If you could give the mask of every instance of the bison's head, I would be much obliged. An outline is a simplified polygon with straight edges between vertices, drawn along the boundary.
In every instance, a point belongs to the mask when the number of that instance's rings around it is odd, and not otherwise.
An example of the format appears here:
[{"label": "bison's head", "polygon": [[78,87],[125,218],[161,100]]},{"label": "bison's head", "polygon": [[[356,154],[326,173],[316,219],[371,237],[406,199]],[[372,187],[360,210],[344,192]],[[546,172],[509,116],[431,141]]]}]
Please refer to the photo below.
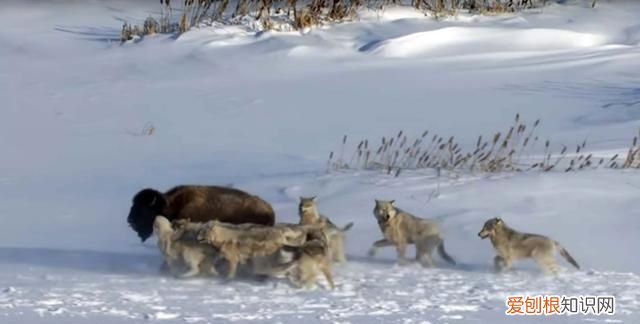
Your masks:
[{"label": "bison's head", "polygon": [[138,235],[143,242],[151,236],[153,232],[153,224],[156,216],[162,214],[167,204],[165,196],[160,192],[150,188],[139,191],[133,198],[133,204],[130,210],[127,220],[128,223],[134,231],[136,231]]}]

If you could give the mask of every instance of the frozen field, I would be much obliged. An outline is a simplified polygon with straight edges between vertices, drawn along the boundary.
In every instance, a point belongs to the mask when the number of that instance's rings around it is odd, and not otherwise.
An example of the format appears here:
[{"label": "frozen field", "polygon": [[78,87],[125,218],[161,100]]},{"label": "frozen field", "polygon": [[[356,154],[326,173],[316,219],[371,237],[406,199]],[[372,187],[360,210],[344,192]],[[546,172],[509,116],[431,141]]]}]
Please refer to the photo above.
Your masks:
[{"label": "frozen field", "polygon": [[[326,173],[328,152],[339,149],[342,136],[375,140],[401,130],[416,136],[426,129],[472,146],[479,134],[488,136],[509,126],[517,112],[527,121],[542,119],[539,133],[556,148],[588,141],[587,149],[599,158],[625,152],[640,127],[640,1],[602,1],[592,10],[589,1],[574,1],[520,14],[487,17],[464,14],[438,21],[405,8],[362,12],[360,21],[315,29],[308,33],[255,33],[242,27],[220,26],[193,30],[177,38],[152,36],[139,43],[118,45],[121,21],[138,23],[159,11],[156,1],[93,0],[75,1],[4,0],[0,7],[0,323],[218,323],[234,321],[245,323],[640,323],[640,262],[635,251],[640,244],[638,206],[640,171],[603,169],[572,173],[470,174],[436,176],[432,171],[405,171],[398,178],[374,171],[345,171]],[[210,279],[178,280],[157,273],[161,260],[153,239],[142,245],[126,223],[132,196],[145,186],[165,190],[177,184],[217,184],[233,186],[260,195],[274,205],[279,222],[296,222],[298,196],[318,195],[319,209],[340,224],[356,222],[347,239],[349,263],[335,267],[336,289],[297,290],[282,280],[265,281]],[[397,266],[393,248],[372,259],[365,255],[372,242],[382,237],[372,214],[375,199],[395,199],[398,206],[421,216],[435,218],[442,226],[448,251],[460,264],[425,270],[416,264]],[[517,263],[515,272],[499,276],[492,272],[493,247],[476,236],[485,220],[498,215],[516,229],[548,235],[562,243],[583,267],[577,272],[561,259],[562,272],[557,278],[542,275],[532,262]],[[617,297],[615,316],[506,316],[505,297],[512,295],[604,295]],[[152,136],[136,136],[148,125],[155,127]]]}]

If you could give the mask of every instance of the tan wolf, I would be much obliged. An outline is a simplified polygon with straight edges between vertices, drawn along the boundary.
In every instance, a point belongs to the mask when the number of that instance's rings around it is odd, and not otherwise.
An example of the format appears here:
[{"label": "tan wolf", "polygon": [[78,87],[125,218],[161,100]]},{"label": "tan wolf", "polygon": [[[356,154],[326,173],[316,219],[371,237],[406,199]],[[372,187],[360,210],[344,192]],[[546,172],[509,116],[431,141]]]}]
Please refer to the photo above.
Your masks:
[{"label": "tan wolf", "polygon": [[321,227],[317,225],[312,226],[292,224],[277,224],[273,226],[267,226],[255,224],[233,224],[225,223],[214,220],[207,223],[197,235],[197,240],[202,243],[207,243],[219,250],[221,255],[229,262],[229,270],[228,277],[231,278],[235,277],[238,265],[243,264],[255,257],[272,255],[281,249],[285,245],[299,246],[306,242],[307,232],[313,229],[319,230]]},{"label": "tan wolf", "polygon": [[308,233],[307,240],[303,245],[298,247],[286,245],[282,249],[294,253],[293,260],[276,268],[285,273],[293,284],[299,287],[303,287],[308,288],[317,283],[317,278],[320,273],[323,274],[331,289],[335,288],[332,271],[332,262],[329,249],[328,238],[323,230],[315,230]]},{"label": "tan wolf", "polygon": [[[183,278],[195,276],[201,273],[216,274],[215,264],[218,258],[218,251],[209,245],[201,244],[194,239],[187,237],[192,233],[188,233],[194,228],[183,228],[179,230],[175,230],[169,220],[163,216],[156,216],[153,225],[153,230],[156,234],[158,239],[157,244],[163,255],[166,263],[173,274]],[[181,273],[178,272],[185,271]]]},{"label": "tan wolf", "polygon": [[386,201],[376,199],[373,213],[377,221],[384,238],[378,241],[374,242],[369,252],[369,256],[374,256],[378,248],[392,245],[396,247],[400,264],[408,263],[405,257],[406,247],[409,244],[414,244],[416,248],[416,259],[422,266],[427,267],[433,266],[432,253],[437,248],[438,254],[447,262],[453,265],[456,264],[452,257],[447,254],[444,247],[444,242],[438,225],[434,222],[430,220],[417,217],[394,206],[394,200]]},{"label": "tan wolf", "polygon": [[330,259],[338,263],[346,262],[345,244],[345,232],[349,230],[353,225],[353,221],[341,228],[337,227],[329,218],[319,213],[315,196],[312,197],[300,197],[299,206],[299,215],[300,219],[299,223],[307,225],[325,223],[326,225],[324,229],[328,239]]},{"label": "tan wolf", "polygon": [[529,258],[533,258],[538,265],[547,273],[557,273],[558,267],[555,258],[556,251],[572,265],[577,269],[581,269],[577,263],[564,247],[563,247],[556,241],[542,235],[519,232],[507,226],[501,218],[493,218],[486,221],[478,236],[483,239],[490,238],[493,246],[497,253],[494,259],[494,264],[498,272],[510,269],[514,260]]}]

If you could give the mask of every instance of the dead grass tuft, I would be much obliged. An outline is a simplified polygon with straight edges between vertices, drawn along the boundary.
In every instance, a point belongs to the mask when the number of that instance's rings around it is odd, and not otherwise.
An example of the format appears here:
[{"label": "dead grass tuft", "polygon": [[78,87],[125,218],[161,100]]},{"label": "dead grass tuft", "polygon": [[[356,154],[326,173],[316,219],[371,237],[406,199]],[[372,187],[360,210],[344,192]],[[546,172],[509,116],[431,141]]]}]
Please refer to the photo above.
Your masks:
[{"label": "dead grass tuft", "polygon": [[[399,0],[309,0],[300,2],[296,0],[275,1],[271,0],[238,0],[234,10],[229,10],[229,0],[184,0],[180,1],[179,15],[174,19],[174,11],[170,0],[160,0],[161,7],[159,20],[147,19],[142,29],[125,23],[121,36],[123,42],[154,33],[183,33],[198,25],[209,25],[215,22],[227,24],[242,23],[248,20],[255,20],[257,27],[263,30],[291,28],[301,30],[325,23],[346,21],[356,18],[358,10],[365,9],[383,10],[389,6],[400,6],[405,5]],[[455,15],[462,10],[488,15],[494,15],[543,6],[547,4],[545,0],[412,0],[410,5],[414,8],[436,18]]]},{"label": "dead grass tuft", "polygon": [[520,114],[516,114],[512,125],[502,131],[498,131],[489,136],[479,136],[473,145],[464,146],[456,140],[455,136],[445,137],[425,131],[418,137],[410,137],[402,130],[391,136],[383,136],[376,147],[369,146],[374,142],[367,139],[358,141],[352,153],[347,155],[347,135],[343,137],[338,156],[331,152],[327,164],[328,170],[383,170],[389,174],[400,175],[402,170],[433,169],[452,172],[473,173],[495,173],[540,171],[544,172],[559,171],[570,172],[604,167],[613,168],[640,168],[640,146],[638,142],[638,136],[634,137],[624,159],[617,154],[610,158],[596,157],[594,153],[586,152],[587,141],[577,144],[573,152],[565,145],[553,145],[550,139],[542,140],[537,133],[541,123],[539,119],[531,123],[521,120]]}]

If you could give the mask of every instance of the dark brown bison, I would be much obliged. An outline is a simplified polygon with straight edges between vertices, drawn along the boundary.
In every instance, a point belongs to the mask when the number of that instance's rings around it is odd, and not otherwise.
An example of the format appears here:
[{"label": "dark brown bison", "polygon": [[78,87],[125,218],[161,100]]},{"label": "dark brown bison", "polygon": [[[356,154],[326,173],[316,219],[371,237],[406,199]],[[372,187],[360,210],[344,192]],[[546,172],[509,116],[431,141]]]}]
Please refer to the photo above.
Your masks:
[{"label": "dark brown bison", "polygon": [[189,219],[194,222],[206,222],[213,219],[234,224],[251,223],[272,226],[275,222],[274,212],[270,204],[258,197],[237,189],[217,186],[206,186],[184,185],[175,187],[164,193],[149,188],[141,190],[133,198],[133,204],[127,219],[130,226],[135,231],[143,242],[152,235],[154,218],[158,215],[163,215],[171,221],[178,219]]}]

